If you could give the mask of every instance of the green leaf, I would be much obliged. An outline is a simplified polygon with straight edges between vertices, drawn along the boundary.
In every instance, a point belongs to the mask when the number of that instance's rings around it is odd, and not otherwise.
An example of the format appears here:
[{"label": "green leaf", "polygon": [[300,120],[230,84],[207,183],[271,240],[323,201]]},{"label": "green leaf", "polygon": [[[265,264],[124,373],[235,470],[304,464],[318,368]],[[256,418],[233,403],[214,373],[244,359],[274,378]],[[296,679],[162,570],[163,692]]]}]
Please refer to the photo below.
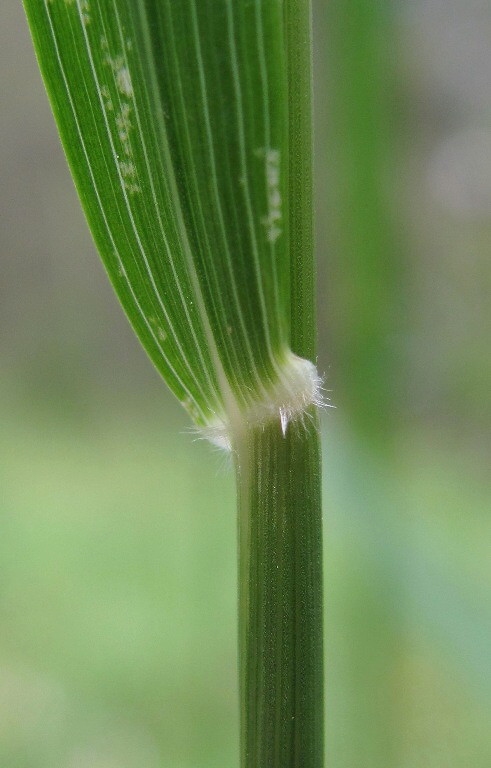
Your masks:
[{"label": "green leaf", "polygon": [[[218,443],[226,443],[232,424],[280,416],[283,424],[317,398],[318,383],[313,366],[290,352],[292,334],[290,276],[292,267],[290,261],[290,184],[297,185],[298,167],[289,181],[288,26],[295,22],[295,7],[303,4],[266,0],[24,0],[38,58],[77,188],[90,226],[111,281],[132,324],[155,365],[195,422]],[[301,215],[295,217],[297,254],[302,245]],[[293,137],[299,151],[303,134]]]}]

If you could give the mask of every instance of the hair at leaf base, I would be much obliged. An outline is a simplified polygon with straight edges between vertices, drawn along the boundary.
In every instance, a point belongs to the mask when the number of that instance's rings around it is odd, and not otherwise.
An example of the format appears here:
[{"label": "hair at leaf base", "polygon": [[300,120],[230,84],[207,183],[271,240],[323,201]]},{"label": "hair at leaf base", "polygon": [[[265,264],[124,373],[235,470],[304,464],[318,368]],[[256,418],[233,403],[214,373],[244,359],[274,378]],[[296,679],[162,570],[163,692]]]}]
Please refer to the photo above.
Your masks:
[{"label": "hair at leaf base", "polygon": [[311,406],[322,408],[332,406],[323,395],[323,380],[313,363],[288,351],[286,360],[281,369],[281,377],[266,393],[265,398],[254,402],[245,409],[238,410],[233,419],[218,418],[205,426],[196,428],[196,433],[217,447],[226,451],[233,450],[235,440],[239,438],[242,432],[253,427],[263,427],[275,420],[279,420],[284,437],[290,423],[294,421],[304,422],[305,418],[310,418],[309,410]]}]

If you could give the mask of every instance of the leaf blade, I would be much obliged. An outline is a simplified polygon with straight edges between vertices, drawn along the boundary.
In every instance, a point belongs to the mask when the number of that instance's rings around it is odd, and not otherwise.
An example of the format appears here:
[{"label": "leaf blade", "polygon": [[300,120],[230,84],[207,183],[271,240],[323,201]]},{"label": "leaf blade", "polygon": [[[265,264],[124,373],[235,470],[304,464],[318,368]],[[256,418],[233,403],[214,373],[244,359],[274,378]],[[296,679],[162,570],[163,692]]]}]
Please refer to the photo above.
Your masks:
[{"label": "leaf blade", "polygon": [[134,329],[161,374],[198,425],[228,424],[237,413],[267,413],[256,404],[275,400],[276,413],[289,398],[302,407],[312,388],[312,371],[306,366],[303,385],[298,362],[290,352],[290,289],[288,143],[288,111],[284,5],[282,0],[246,2],[242,0],[186,0],[180,4],[164,0],[102,0],[97,5],[88,0],[24,0],[38,56],[72,172],[94,237],[110,278]]}]

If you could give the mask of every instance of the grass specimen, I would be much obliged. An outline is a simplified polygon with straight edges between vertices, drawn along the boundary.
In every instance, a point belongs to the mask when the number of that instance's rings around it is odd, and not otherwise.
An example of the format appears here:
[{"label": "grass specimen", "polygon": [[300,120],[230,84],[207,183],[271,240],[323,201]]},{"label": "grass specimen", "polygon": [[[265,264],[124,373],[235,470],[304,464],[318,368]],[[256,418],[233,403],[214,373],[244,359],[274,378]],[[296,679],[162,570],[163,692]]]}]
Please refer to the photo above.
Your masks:
[{"label": "grass specimen", "polygon": [[237,476],[239,544],[239,653],[242,768],[319,768],[323,763],[321,537],[318,408],[320,384],[315,367],[314,273],[312,248],[310,2],[302,0],[24,0],[36,51],[70,166],[90,226],[110,278],[133,327],[158,370],[204,437],[232,453]]}]

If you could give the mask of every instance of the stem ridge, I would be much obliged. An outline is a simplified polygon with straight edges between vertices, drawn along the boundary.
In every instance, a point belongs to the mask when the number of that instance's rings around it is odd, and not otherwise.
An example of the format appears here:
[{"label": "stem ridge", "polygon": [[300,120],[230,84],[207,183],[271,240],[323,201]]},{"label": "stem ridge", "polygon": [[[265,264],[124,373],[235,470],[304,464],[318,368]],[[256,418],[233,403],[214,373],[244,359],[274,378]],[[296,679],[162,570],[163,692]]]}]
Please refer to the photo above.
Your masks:
[{"label": "stem ridge", "polygon": [[279,419],[265,426],[250,428],[235,450],[239,501],[239,653],[241,716],[241,768],[323,768],[323,650],[322,605],[322,526],[319,484],[320,453],[315,410],[311,409],[310,418],[303,423],[298,419],[293,420],[284,435]]}]

